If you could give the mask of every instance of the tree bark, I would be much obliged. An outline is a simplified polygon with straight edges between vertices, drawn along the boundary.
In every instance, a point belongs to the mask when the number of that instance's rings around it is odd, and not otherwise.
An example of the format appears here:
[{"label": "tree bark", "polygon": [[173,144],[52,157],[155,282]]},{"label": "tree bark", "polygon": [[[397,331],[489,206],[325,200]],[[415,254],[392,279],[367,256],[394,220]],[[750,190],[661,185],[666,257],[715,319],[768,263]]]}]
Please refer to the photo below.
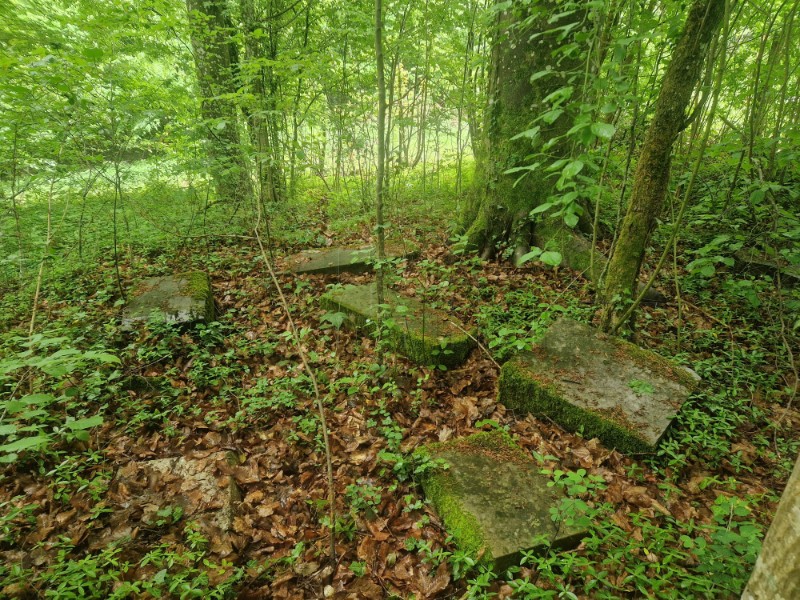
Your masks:
[{"label": "tree bark", "polygon": [[209,157],[211,161],[210,171],[214,181],[218,199],[238,203],[251,197],[252,191],[248,162],[240,142],[237,104],[225,96],[236,93],[234,76],[237,60],[236,49],[231,40],[231,27],[224,0],[186,0],[195,63],[199,87],[203,97],[201,110],[205,126]]},{"label": "tree bark", "polygon": [[763,543],[761,552],[750,579],[742,596],[742,600],[787,600],[800,598],[800,563],[797,559],[800,554],[800,459],[799,457],[782,496],[772,523]]},{"label": "tree bark", "polygon": [[[481,139],[474,139],[476,162],[476,187],[467,202],[462,216],[469,247],[478,250],[484,258],[489,258],[504,244],[513,248],[517,257],[528,251],[534,237],[529,212],[552,194],[555,179],[538,173],[530,173],[518,182],[519,174],[505,174],[509,169],[529,165],[535,160],[549,162],[569,155],[570,143],[564,136],[547,148],[545,159],[535,159],[536,144],[563,136],[572,124],[565,113],[551,123],[537,122],[540,127],[538,142],[526,137],[512,138],[531,128],[534,118],[552,108],[545,98],[553,92],[568,85],[569,76],[582,64],[580,57],[562,58],[558,64],[554,64],[553,51],[564,43],[552,29],[581,18],[575,14],[563,16],[556,22],[547,21],[558,11],[559,1],[551,0],[530,6],[517,3],[498,14],[490,57],[488,94]],[[531,82],[531,75],[551,68],[550,74]]]},{"label": "tree bark", "polygon": [[375,49],[377,76],[378,108],[377,123],[377,154],[376,177],[376,251],[378,263],[376,270],[376,284],[379,304],[383,304],[384,280],[385,237],[383,208],[386,159],[386,127],[387,115],[386,86],[384,70],[383,29],[383,11],[382,0],[375,0]]},{"label": "tree bark", "polygon": [[679,133],[685,129],[690,120],[686,113],[692,94],[700,78],[709,45],[723,17],[726,0],[696,0],[690,8],[684,29],[675,48],[672,60],[664,76],[655,108],[655,112],[646,134],[637,164],[631,195],[615,246],[609,261],[601,294],[603,328],[610,331],[617,329],[627,301],[633,295],[647,244],[663,206],[669,183],[672,148]]}]

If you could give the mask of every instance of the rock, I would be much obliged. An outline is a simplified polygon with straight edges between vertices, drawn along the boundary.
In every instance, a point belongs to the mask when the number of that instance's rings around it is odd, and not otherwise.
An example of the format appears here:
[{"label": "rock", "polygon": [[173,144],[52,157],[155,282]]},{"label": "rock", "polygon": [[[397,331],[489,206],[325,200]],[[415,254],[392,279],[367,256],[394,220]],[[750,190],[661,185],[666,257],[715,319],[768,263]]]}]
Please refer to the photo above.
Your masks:
[{"label": "rock", "polygon": [[[442,459],[449,467],[428,470],[422,480],[423,490],[460,548],[468,552],[483,555],[483,560],[494,562],[497,572],[518,563],[521,551],[545,551],[549,545],[563,549],[575,547],[585,533],[580,523],[584,516],[568,510],[571,504],[561,491],[547,485],[551,480],[540,472],[537,464],[503,431],[495,430],[424,447],[416,451],[416,457],[423,460]],[[559,522],[553,520],[551,509],[563,510],[563,519]]]},{"label": "rock", "polygon": [[[342,272],[355,273],[362,273],[372,271],[375,258],[375,248],[370,246],[359,248],[332,248],[307,250],[286,258],[284,272],[291,272],[297,274],[334,274]],[[391,243],[386,245],[386,255],[388,259],[403,258],[412,258],[418,255],[418,248],[408,245]]]},{"label": "rock", "polygon": [[189,323],[197,321],[212,321],[214,317],[214,306],[209,275],[203,272],[196,271],[170,276],[149,278],[138,284],[133,291],[132,298],[123,312],[122,325],[124,329],[132,329],[137,323],[162,320],[170,323]]},{"label": "rock", "polygon": [[586,325],[567,319],[561,319],[551,326],[532,352],[519,354],[502,367],[499,385],[499,400],[509,408],[548,418],[570,431],[581,431],[586,438],[597,437],[608,447],[631,453],[652,452],[687,398],[696,386],[699,378],[693,371],[677,365],[655,353],[638,347],[623,340],[605,335]]},{"label": "rock", "polygon": [[769,254],[751,248],[738,250],[734,255],[736,263],[736,269],[740,272],[747,272],[761,276],[766,275],[774,277],[780,272],[781,278],[782,285],[794,286],[800,284],[800,266],[792,265],[778,256],[770,256]]},{"label": "rock", "polygon": [[[386,317],[390,345],[399,352],[418,364],[430,364],[454,367],[464,362],[475,344],[474,340],[464,332],[467,328],[456,319],[440,311],[430,308],[417,299],[400,295],[390,290],[386,290],[385,302],[388,306]],[[355,286],[348,286],[326,293],[322,298],[323,305],[330,310],[347,314],[347,323],[356,328],[374,328],[378,315],[377,291],[374,284]]]}]

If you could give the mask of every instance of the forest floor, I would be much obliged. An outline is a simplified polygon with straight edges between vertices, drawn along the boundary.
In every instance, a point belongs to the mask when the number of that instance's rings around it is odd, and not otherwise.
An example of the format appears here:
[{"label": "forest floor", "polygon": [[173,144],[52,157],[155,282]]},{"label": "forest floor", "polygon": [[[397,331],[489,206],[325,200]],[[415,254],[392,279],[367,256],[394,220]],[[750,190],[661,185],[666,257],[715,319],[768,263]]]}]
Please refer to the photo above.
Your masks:
[{"label": "forest floor", "polygon": [[[88,442],[72,441],[47,458],[10,464],[0,484],[0,504],[6,512],[0,562],[6,563],[0,597],[39,597],[46,592],[61,597],[143,596],[271,598],[432,598],[527,596],[526,580],[548,594],[570,597],[642,597],[678,597],[698,579],[712,580],[711,597],[735,596],[745,574],[740,565],[704,565],[721,546],[730,550],[723,560],[749,564],[754,558],[752,546],[770,517],[797,446],[800,412],[771,390],[776,374],[769,358],[752,367],[753,381],[742,400],[748,411],[729,419],[695,401],[658,456],[632,458],[527,415],[513,414],[498,402],[496,360],[477,348],[464,366],[448,371],[417,366],[389,351],[379,352],[375,339],[346,330],[320,306],[319,297],[332,285],[371,282],[372,275],[279,275],[306,353],[321,383],[331,439],[337,514],[336,561],[328,561],[327,483],[319,419],[285,314],[253,241],[222,240],[198,251],[121,265],[125,287],[144,276],[201,268],[210,271],[219,322],[186,329],[155,327],[128,334],[118,330],[119,310],[100,281],[110,281],[111,263],[72,281],[63,301],[46,301],[41,310],[115,349],[122,362],[106,382],[115,393],[107,403],[104,424],[94,429]],[[524,449],[540,457],[542,468],[577,473],[578,486],[570,491],[595,511],[598,530],[564,562],[563,558],[526,563],[511,578],[495,577],[456,549],[416,483],[406,456],[418,446],[494,428],[505,428]],[[593,314],[593,295],[577,273],[532,265],[521,269],[454,255],[441,232],[418,233],[423,255],[402,265],[393,285],[401,292],[425,297],[485,333],[483,341],[498,358],[528,344],[550,321],[564,313],[588,322]],[[241,493],[230,533],[201,537],[188,516],[168,505],[160,508],[158,522],[146,522],[135,501],[135,490],[114,480],[118,471],[130,462],[180,456],[200,462],[223,485],[231,477]],[[726,354],[733,346],[754,350],[747,329],[720,323],[713,306],[683,305],[680,360],[704,374],[734,360]],[[642,309],[636,343],[669,356],[676,354],[677,307],[672,303],[664,307]],[[127,389],[123,381],[132,375],[165,379],[153,389]],[[278,269],[287,253],[300,248],[281,248],[275,252]],[[221,450],[234,457],[227,467],[216,459]],[[121,529],[129,536],[103,547]],[[179,480],[164,483],[179,497]],[[366,230],[360,237],[336,242],[367,242]],[[712,426],[717,416],[727,429]]]}]

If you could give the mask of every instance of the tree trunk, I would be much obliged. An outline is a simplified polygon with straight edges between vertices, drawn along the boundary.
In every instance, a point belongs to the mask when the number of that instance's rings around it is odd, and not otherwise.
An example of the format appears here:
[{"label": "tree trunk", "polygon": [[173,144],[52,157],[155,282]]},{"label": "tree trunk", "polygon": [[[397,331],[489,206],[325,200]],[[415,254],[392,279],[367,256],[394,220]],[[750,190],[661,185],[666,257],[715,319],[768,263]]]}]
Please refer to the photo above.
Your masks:
[{"label": "tree trunk", "polygon": [[[555,179],[532,172],[517,182],[519,174],[505,174],[510,169],[531,164],[536,149],[529,137],[512,138],[531,128],[535,117],[548,111],[552,106],[544,99],[557,89],[567,86],[569,76],[581,63],[580,57],[564,58],[554,65],[553,50],[566,43],[551,30],[581,17],[575,13],[561,17],[557,22],[547,22],[560,6],[558,0],[550,0],[531,7],[518,3],[498,14],[490,60],[487,104],[481,139],[474,139],[476,162],[476,186],[465,207],[463,219],[469,246],[479,251],[484,258],[491,258],[502,245],[510,246],[518,257],[528,251],[533,238],[529,212],[552,194]],[[571,125],[569,118],[563,114],[549,124],[539,120],[539,140],[547,141],[564,135]],[[570,143],[563,137],[546,150],[548,162],[569,155]],[[551,68],[550,74],[531,82],[531,75]]]},{"label": "tree trunk", "polygon": [[376,283],[379,305],[383,305],[384,295],[384,267],[383,262],[385,255],[385,239],[383,203],[385,190],[384,185],[386,161],[386,128],[387,114],[386,86],[384,70],[383,29],[383,13],[382,0],[375,0],[375,49],[377,76],[378,108],[377,123],[377,150],[376,183],[376,251],[378,264],[376,266]]},{"label": "tree trunk", "polygon": [[726,0],[696,0],[689,11],[683,32],[675,48],[672,60],[665,74],[655,107],[655,113],[645,137],[635,172],[631,195],[615,246],[608,265],[601,295],[603,328],[607,330],[617,329],[625,307],[625,300],[631,298],[636,285],[646,246],[663,206],[669,182],[672,147],[678,135],[689,123],[686,111],[694,89],[700,78],[709,45],[722,19]]},{"label": "tree trunk", "polygon": [[252,197],[252,187],[247,160],[241,146],[238,125],[238,109],[233,101],[222,96],[235,93],[234,71],[237,61],[236,48],[231,39],[231,27],[224,0],[186,0],[194,58],[199,86],[203,97],[201,109],[208,143],[208,151],[211,162],[210,171],[214,181],[218,199],[238,203]]},{"label": "tree trunk", "polygon": [[800,563],[797,559],[800,554],[800,459],[799,457],[782,496],[772,523],[763,543],[762,550],[750,579],[742,596],[742,600],[787,600],[800,598]]}]

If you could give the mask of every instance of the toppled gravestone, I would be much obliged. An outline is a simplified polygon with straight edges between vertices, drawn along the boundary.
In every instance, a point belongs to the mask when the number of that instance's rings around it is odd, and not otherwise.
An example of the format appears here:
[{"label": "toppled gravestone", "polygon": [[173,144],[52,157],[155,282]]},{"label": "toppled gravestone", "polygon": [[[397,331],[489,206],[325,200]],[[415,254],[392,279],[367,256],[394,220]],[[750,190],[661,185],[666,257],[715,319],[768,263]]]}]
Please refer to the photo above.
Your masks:
[{"label": "toppled gravestone", "polygon": [[236,464],[236,457],[228,452],[214,452],[202,458],[173,457],[127,463],[119,469],[109,488],[108,501],[114,508],[111,519],[111,526],[96,539],[98,548],[125,537],[134,537],[140,528],[155,529],[169,525],[178,520],[197,522],[200,531],[209,539],[212,551],[225,555],[233,551],[227,535],[231,532],[237,504],[242,499],[233,478],[225,473]]},{"label": "toppled gravestone", "polygon": [[[306,250],[286,258],[284,272],[289,272],[297,274],[334,274],[343,272],[354,273],[363,273],[372,271],[376,256],[373,245],[359,248],[331,248]],[[414,246],[395,243],[387,243],[385,250],[386,259],[407,258],[412,258],[418,254],[418,249]]]},{"label": "toppled gravestone", "polygon": [[562,491],[547,485],[552,481],[540,471],[539,466],[503,431],[495,430],[426,446],[414,452],[418,459],[428,461],[440,459],[445,465],[426,471],[422,481],[423,490],[460,548],[493,563],[499,571],[518,563],[522,551],[543,551],[550,547],[568,549],[576,546],[585,533],[582,522],[585,518],[565,496]]},{"label": "toppled gravestone", "polygon": [[[401,295],[388,289],[384,293],[385,312],[384,317],[390,345],[396,350],[418,364],[428,364],[443,365],[449,368],[462,364],[476,343],[466,332],[466,328],[461,322],[441,311],[433,309],[417,299]],[[375,328],[379,315],[379,308],[376,284],[353,285],[334,290],[323,295],[322,304],[330,310],[343,313],[347,318],[346,322],[356,328]]]},{"label": "toppled gravestone", "polygon": [[214,305],[210,280],[207,272],[194,271],[170,276],[148,278],[137,284],[131,294],[132,298],[123,312],[122,327],[129,330],[139,323],[153,321],[165,321],[169,323],[189,323],[197,321],[212,321],[214,317]]},{"label": "toppled gravestone", "polygon": [[783,257],[775,255],[771,255],[765,252],[750,248],[737,250],[734,255],[736,268],[739,272],[747,272],[756,275],[767,275],[773,277],[780,273],[782,285],[796,286],[800,284],[800,266],[796,265],[790,265]]},{"label": "toppled gravestone", "polygon": [[590,326],[567,319],[561,319],[552,325],[530,353],[521,353],[502,366],[499,387],[499,400],[510,409],[531,413],[539,417],[547,417],[569,431],[581,431],[584,437],[597,437],[608,447],[631,453],[652,452],[687,398],[695,388],[699,379],[695,373],[651,351],[642,349],[624,340],[603,334]]}]

